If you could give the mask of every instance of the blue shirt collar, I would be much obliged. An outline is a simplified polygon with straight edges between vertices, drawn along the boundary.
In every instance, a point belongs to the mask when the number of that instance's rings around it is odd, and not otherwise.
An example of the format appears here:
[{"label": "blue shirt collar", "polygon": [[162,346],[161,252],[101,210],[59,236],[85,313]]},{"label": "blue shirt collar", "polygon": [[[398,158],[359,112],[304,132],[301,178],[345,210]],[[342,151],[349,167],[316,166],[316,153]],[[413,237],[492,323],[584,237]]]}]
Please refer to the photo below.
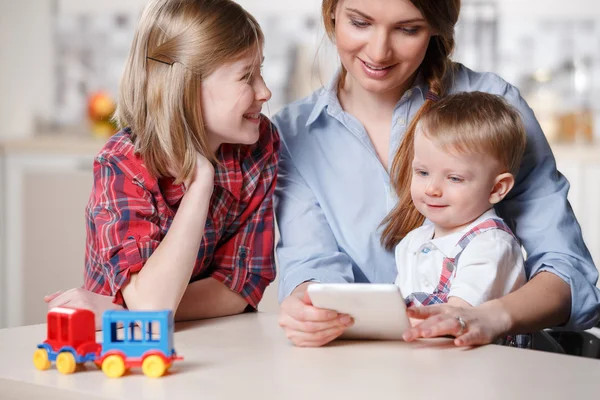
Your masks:
[{"label": "blue shirt collar", "polygon": [[[343,111],[337,94],[337,88],[341,72],[341,68],[339,67],[327,85],[322,89],[318,95],[318,98],[309,116],[305,125],[308,126],[314,123],[324,110],[326,107],[330,115],[335,115],[342,111]],[[421,70],[417,75],[413,87],[409,90],[418,90],[424,100],[429,87],[425,83]]]}]

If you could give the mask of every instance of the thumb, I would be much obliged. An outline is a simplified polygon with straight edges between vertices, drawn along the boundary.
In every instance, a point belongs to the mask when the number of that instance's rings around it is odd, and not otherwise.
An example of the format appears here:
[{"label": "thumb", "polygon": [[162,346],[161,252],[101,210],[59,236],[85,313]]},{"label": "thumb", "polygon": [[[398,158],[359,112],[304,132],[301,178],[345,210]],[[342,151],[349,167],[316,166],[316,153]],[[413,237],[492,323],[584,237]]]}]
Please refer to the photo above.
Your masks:
[{"label": "thumb", "polygon": [[64,292],[62,291],[58,291],[54,293],[49,295],[44,296],[44,301],[47,303],[51,302],[54,299],[59,296]]},{"label": "thumb", "polygon": [[307,305],[313,305],[307,290],[306,291],[305,289],[304,294],[302,301]]}]

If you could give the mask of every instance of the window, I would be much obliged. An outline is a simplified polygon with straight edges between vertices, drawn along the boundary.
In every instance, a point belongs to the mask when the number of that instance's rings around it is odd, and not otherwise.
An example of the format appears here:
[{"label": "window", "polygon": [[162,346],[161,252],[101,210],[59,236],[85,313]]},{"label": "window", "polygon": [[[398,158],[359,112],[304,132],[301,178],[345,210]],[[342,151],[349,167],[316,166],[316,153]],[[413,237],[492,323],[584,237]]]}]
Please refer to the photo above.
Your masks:
[{"label": "window", "polygon": [[123,342],[124,338],[124,333],[122,330],[118,330],[118,323],[116,322],[111,322],[110,325],[110,335],[111,341],[112,343]]},{"label": "window", "polygon": [[143,341],[143,322],[141,321],[131,321],[133,322],[129,322],[128,333],[128,337],[129,341],[135,342],[139,342]]},{"label": "window", "polygon": [[160,322],[158,321],[148,321],[147,324],[147,340],[153,342],[159,342],[160,340]]}]

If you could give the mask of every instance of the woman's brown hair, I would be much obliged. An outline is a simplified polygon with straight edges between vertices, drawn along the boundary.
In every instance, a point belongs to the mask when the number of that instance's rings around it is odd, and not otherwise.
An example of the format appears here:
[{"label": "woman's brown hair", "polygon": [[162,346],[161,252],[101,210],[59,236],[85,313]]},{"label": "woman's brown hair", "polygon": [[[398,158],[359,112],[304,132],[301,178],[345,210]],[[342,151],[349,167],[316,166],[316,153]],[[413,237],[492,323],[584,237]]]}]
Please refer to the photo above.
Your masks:
[{"label": "woman's brown hair", "polygon": [[264,40],[263,34],[257,21],[237,3],[229,0],[153,0],[146,6],[137,27],[132,46],[119,89],[119,98],[115,119],[121,128],[130,127],[137,152],[141,156],[147,169],[156,177],[169,176],[175,171],[178,184],[191,177],[195,167],[197,151],[210,160],[215,162],[215,155],[210,151],[202,117],[200,90],[203,79],[224,63],[238,60],[256,50],[257,59]]},{"label": "woman's brown hair", "polygon": [[[435,104],[435,99],[443,97],[446,93],[448,84],[453,67],[453,63],[450,58],[455,46],[454,31],[460,12],[461,0],[411,0],[412,4],[419,10],[435,34],[431,37],[425,57],[420,67],[421,72],[429,87],[429,92],[425,102],[415,115],[407,130],[391,165],[390,172],[391,180],[399,199],[398,203],[381,224],[385,226],[382,235],[382,242],[387,249],[391,249],[409,232],[423,223],[424,218],[413,205],[410,193],[411,170],[415,129],[422,115]],[[335,35],[335,22],[332,17],[340,0],[322,0],[322,14],[326,33],[333,42]],[[342,74],[340,80],[344,79],[346,72],[342,66]]]}]

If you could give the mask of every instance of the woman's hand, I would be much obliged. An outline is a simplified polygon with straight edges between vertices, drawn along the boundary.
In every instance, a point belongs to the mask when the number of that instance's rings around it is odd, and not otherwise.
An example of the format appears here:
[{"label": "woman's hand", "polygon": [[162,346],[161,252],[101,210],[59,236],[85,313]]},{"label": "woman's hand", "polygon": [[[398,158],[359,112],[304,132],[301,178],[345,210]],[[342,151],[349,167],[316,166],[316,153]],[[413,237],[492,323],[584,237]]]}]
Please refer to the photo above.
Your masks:
[{"label": "woman's hand", "polygon": [[113,303],[113,297],[101,295],[95,293],[81,288],[75,288],[65,291],[59,291],[44,297],[44,301],[48,304],[48,310],[54,307],[65,306],[75,308],[91,310],[95,315],[95,320],[96,330],[102,330],[102,316],[105,310],[123,310],[124,308]]},{"label": "woman's hand", "polygon": [[[429,338],[447,335],[455,336],[454,344],[458,346],[471,346],[488,344],[507,334],[511,325],[510,317],[499,301],[494,300],[472,308],[460,308],[446,304],[409,308],[407,311],[409,318],[423,321],[403,334],[403,339],[410,342],[420,338]],[[458,317],[465,323],[463,328]]]},{"label": "woman's hand", "polygon": [[301,347],[320,347],[332,341],[341,335],[347,327],[352,326],[353,322],[352,318],[348,315],[340,314],[334,311],[317,308],[313,306],[306,290],[310,283],[304,283],[297,287],[292,294],[282,302],[280,307],[279,324],[284,330],[288,339],[295,345]]}]

